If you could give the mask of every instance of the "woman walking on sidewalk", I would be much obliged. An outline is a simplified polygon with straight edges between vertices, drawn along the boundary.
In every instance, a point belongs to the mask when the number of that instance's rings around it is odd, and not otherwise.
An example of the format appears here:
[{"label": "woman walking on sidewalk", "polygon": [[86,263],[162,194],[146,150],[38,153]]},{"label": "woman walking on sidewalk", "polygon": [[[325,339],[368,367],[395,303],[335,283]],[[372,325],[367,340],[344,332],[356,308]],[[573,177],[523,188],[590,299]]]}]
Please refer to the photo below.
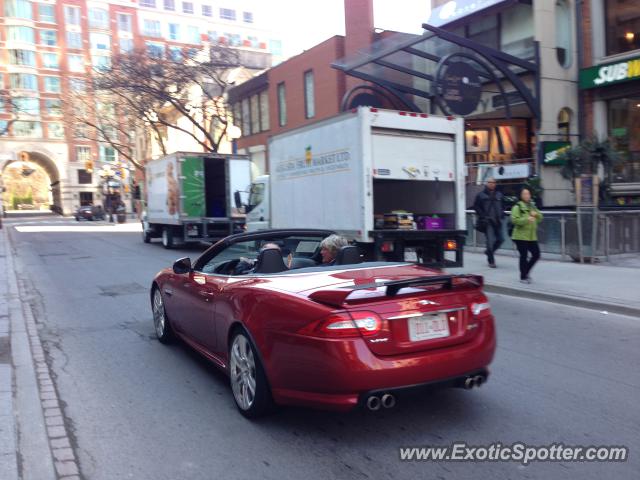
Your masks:
[{"label": "woman walking on sidewalk", "polygon": [[531,198],[531,193],[529,189],[525,188],[521,191],[520,200],[511,210],[511,219],[514,226],[512,235],[512,239],[516,245],[518,249],[520,257],[519,263],[520,275],[520,282],[528,284],[532,282],[529,274],[533,267],[540,257],[540,251],[537,239],[537,234],[538,226],[542,220],[543,215],[537,208]]}]

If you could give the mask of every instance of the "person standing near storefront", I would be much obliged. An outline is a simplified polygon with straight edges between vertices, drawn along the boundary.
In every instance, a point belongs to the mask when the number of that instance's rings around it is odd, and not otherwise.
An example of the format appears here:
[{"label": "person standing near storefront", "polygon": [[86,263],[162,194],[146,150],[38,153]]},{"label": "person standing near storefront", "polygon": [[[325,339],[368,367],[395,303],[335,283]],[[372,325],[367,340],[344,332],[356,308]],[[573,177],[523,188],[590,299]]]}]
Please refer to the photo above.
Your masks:
[{"label": "person standing near storefront", "polygon": [[523,188],[520,195],[520,201],[511,209],[511,220],[514,226],[512,235],[512,239],[516,245],[520,256],[519,264],[520,276],[520,281],[527,284],[531,283],[530,273],[533,267],[540,257],[540,252],[537,234],[538,227],[543,217],[542,213],[538,210],[531,197],[531,193],[527,188]]},{"label": "person standing near storefront", "polygon": [[494,253],[504,241],[502,230],[502,220],[504,217],[503,194],[496,190],[496,180],[491,177],[486,180],[485,188],[482,192],[478,193],[475,199],[474,208],[478,216],[476,227],[479,231],[485,234],[486,240],[486,252],[488,263],[491,268],[496,268]]}]

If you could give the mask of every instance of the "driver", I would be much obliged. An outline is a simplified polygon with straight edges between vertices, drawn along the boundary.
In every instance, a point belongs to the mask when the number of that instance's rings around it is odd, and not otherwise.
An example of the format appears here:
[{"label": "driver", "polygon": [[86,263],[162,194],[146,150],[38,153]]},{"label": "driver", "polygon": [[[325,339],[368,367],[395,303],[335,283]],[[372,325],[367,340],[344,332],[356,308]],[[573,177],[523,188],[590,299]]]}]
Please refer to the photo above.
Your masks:
[{"label": "driver", "polygon": [[[235,267],[233,271],[233,275],[243,275],[247,274],[252,273],[255,268],[258,259],[250,259],[245,257],[241,257],[238,263]],[[276,249],[281,251],[281,247],[275,243],[271,242],[267,242],[260,248],[260,252],[261,252],[267,249]]]}]

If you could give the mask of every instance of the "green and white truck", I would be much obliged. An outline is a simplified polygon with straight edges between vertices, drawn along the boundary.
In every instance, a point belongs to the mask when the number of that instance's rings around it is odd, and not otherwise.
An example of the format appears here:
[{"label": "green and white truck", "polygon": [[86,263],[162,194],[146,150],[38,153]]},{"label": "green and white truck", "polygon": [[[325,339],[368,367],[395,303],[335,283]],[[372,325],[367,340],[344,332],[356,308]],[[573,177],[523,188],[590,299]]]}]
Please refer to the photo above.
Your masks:
[{"label": "green and white truck", "polygon": [[226,236],[240,231],[244,228],[245,216],[242,210],[236,207],[234,192],[244,191],[251,182],[251,165],[249,156],[208,153],[176,152],[148,162],[145,167],[145,191],[146,209],[142,221],[142,234],[144,243],[149,243],[152,238],[161,238],[164,248],[171,248],[175,245],[190,242],[214,242]]}]

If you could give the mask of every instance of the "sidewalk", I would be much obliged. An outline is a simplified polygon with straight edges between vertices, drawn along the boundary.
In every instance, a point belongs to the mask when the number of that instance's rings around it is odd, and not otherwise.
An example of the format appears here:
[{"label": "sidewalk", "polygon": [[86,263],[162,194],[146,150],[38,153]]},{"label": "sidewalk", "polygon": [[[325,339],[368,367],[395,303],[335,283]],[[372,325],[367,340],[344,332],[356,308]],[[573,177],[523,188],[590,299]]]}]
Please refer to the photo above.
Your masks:
[{"label": "sidewalk", "polygon": [[484,275],[486,291],[543,300],[640,317],[640,268],[630,268],[598,264],[594,265],[540,259],[531,273],[532,284],[528,285],[519,282],[518,257],[513,255],[496,255],[497,269],[489,268],[484,254],[464,252],[464,267],[447,269],[452,273],[475,273]]}]

